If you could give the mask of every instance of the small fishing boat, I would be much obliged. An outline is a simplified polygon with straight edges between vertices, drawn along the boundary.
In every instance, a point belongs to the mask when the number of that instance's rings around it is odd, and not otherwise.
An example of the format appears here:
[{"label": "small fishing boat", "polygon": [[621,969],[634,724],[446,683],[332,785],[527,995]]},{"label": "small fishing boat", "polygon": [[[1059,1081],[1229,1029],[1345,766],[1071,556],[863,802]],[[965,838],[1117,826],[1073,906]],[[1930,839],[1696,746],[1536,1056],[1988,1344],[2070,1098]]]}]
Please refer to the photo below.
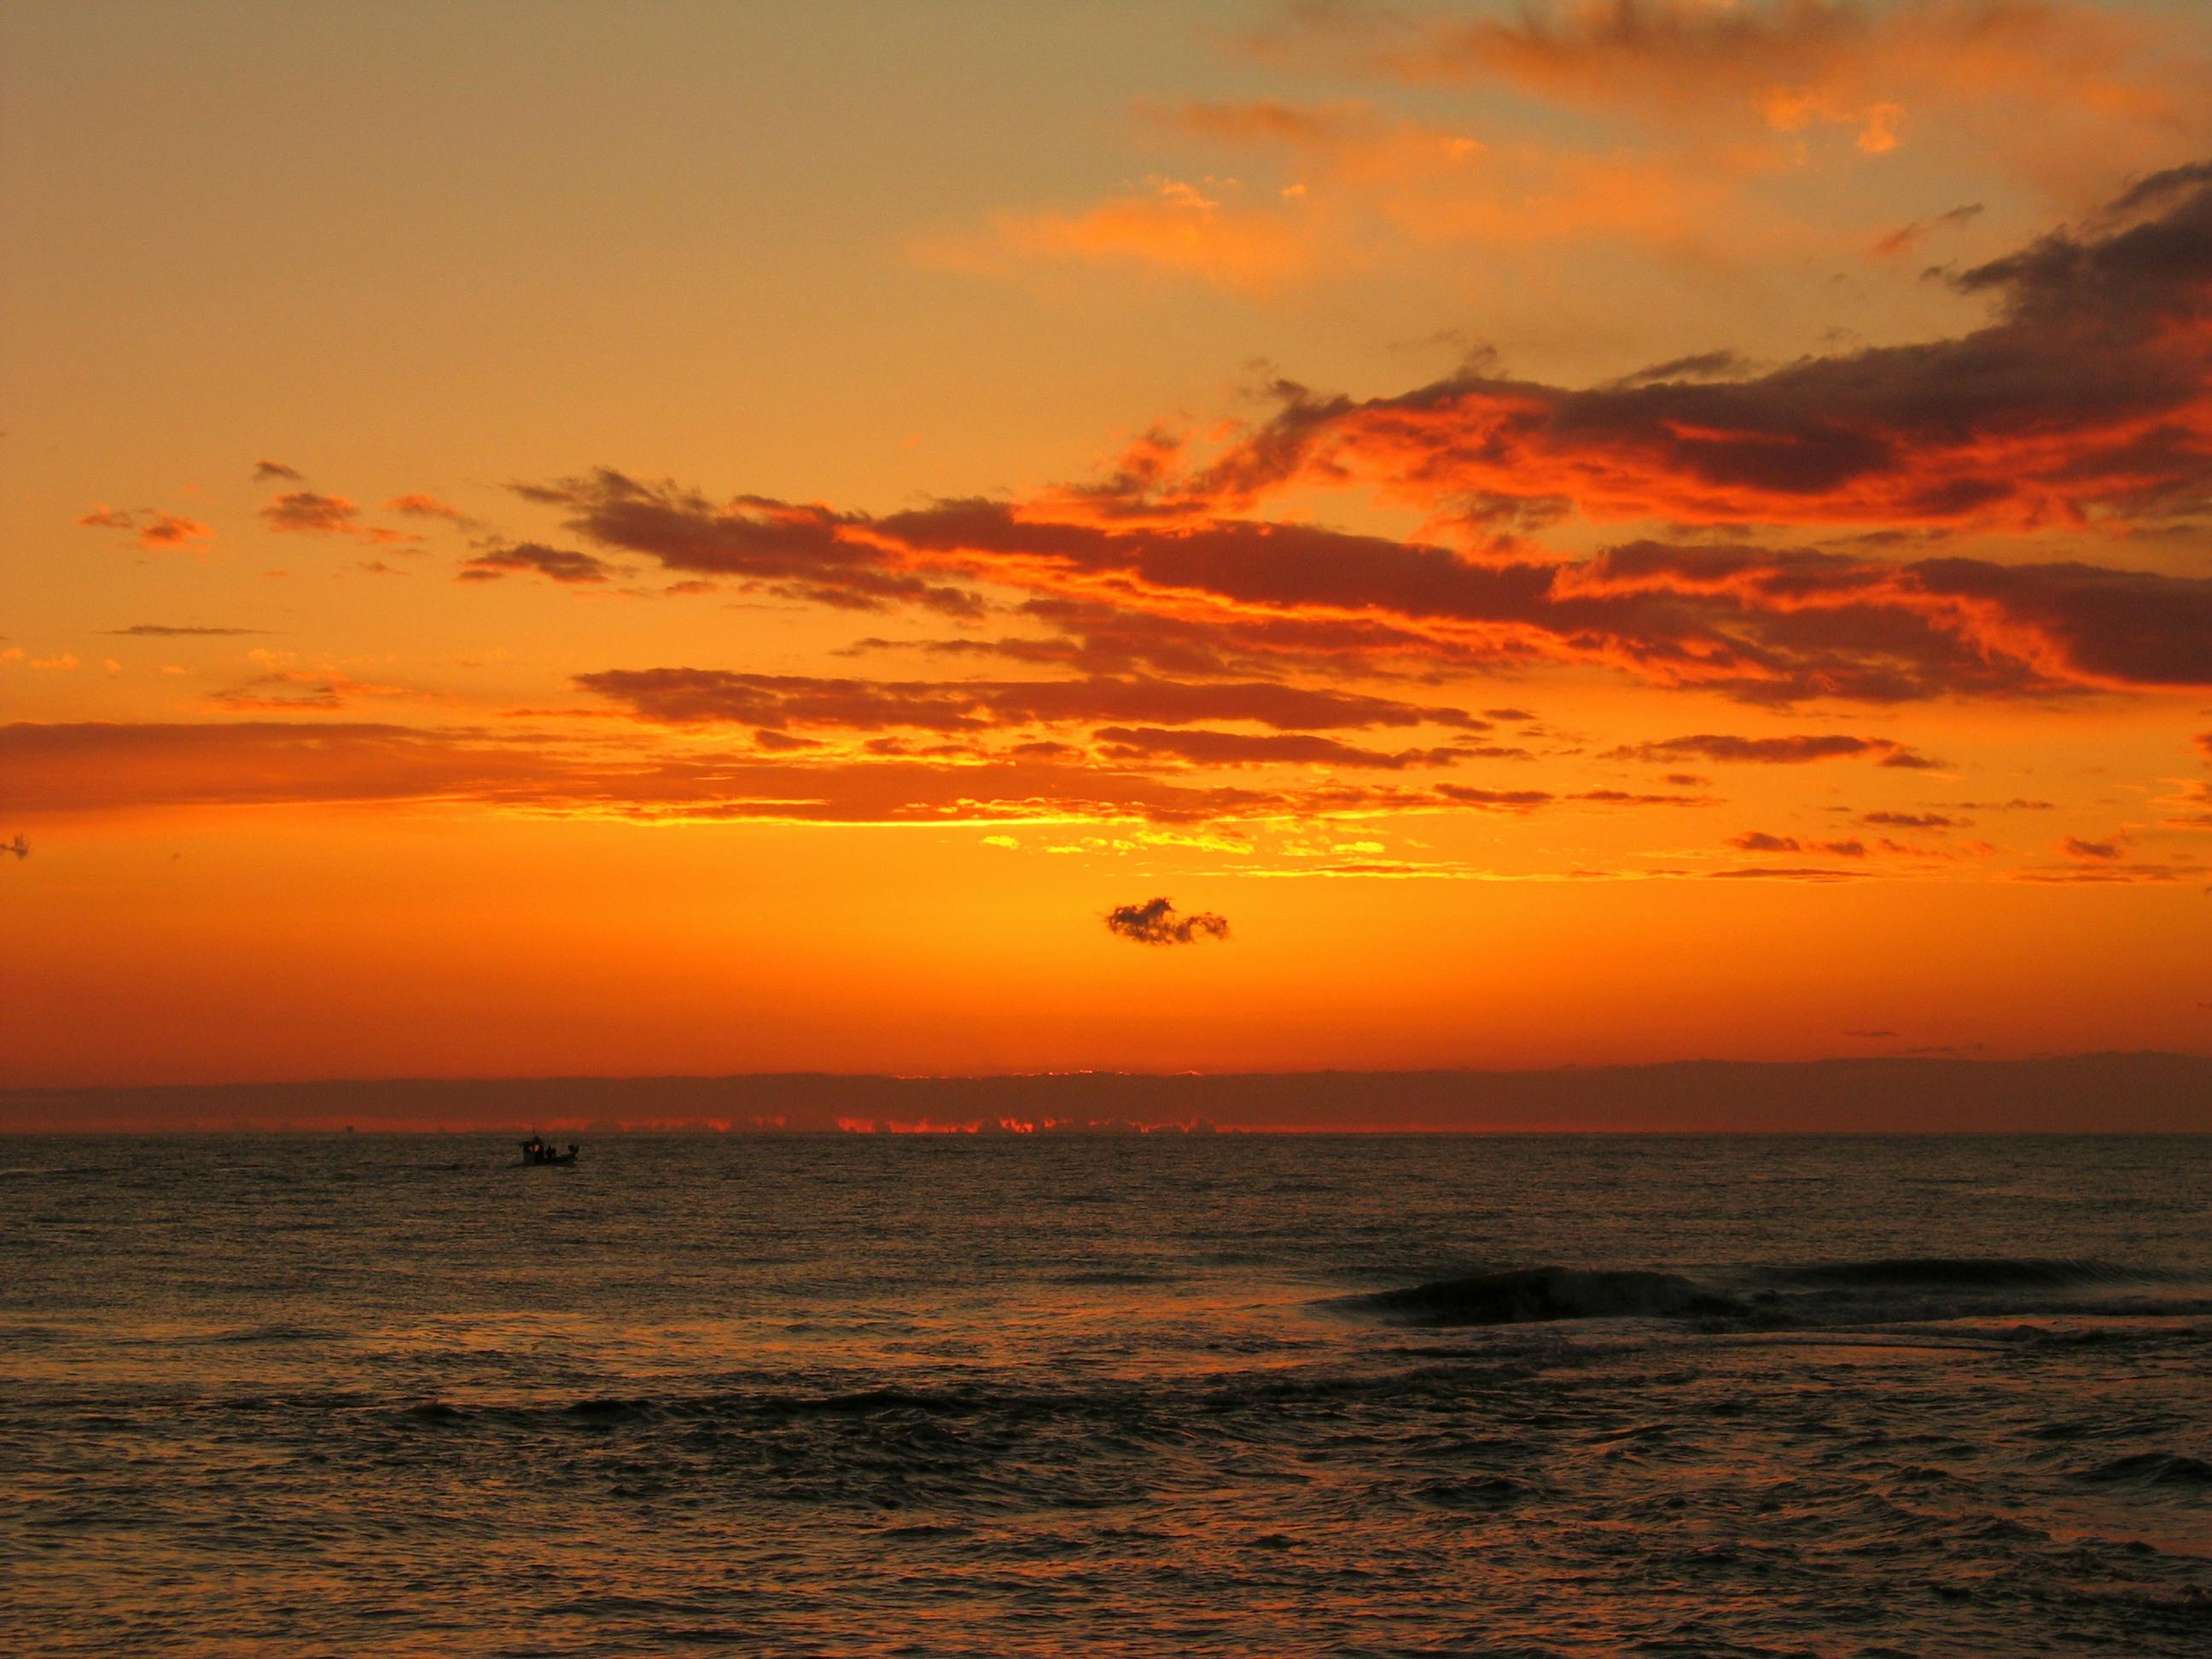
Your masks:
[{"label": "small fishing boat", "polygon": [[522,1160],[526,1166],[563,1166],[575,1164],[580,1149],[578,1143],[569,1143],[565,1152],[560,1152],[540,1136],[534,1133],[521,1145]]}]

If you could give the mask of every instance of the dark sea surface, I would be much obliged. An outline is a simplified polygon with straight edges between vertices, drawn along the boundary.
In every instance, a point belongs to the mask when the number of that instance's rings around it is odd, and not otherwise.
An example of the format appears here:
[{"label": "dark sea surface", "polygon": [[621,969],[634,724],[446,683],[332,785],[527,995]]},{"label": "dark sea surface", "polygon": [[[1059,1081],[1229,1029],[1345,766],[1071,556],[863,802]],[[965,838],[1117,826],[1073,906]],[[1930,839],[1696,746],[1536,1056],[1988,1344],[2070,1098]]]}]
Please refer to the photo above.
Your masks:
[{"label": "dark sea surface", "polygon": [[524,1169],[508,1137],[0,1139],[0,1651],[40,1655],[1301,1654],[2190,1654],[2212,1653],[2212,1139],[1341,1138],[1334,1136],[602,1138],[570,1169]]}]

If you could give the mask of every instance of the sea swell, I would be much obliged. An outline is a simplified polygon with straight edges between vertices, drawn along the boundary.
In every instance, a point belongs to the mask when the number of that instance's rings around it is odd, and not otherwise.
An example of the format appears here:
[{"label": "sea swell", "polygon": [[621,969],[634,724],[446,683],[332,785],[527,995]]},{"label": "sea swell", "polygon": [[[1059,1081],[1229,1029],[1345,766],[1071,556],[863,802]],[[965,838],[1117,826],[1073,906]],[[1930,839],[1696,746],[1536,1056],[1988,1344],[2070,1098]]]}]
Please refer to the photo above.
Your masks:
[{"label": "sea swell", "polygon": [[1711,1328],[1790,1327],[1911,1322],[2002,1314],[2187,1317],[2212,1312],[2212,1287],[2194,1286],[2166,1269],[2086,1259],[1900,1256],[1856,1261],[1715,1267],[1697,1276],[1647,1268],[1541,1267],[1501,1269],[1325,1300],[1323,1306],[1434,1328],[1637,1319],[1694,1322]]}]

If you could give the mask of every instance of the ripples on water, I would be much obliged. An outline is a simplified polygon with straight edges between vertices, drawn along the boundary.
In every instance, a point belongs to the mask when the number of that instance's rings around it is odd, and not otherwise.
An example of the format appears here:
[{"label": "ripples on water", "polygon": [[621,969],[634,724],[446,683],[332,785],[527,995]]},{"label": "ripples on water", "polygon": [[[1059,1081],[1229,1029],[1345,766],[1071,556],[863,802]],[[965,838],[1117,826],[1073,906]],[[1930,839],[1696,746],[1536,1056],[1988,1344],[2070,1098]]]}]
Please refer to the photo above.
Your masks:
[{"label": "ripples on water", "polygon": [[2212,1140],[1334,1138],[599,1139],[574,1170],[522,1169],[503,1138],[0,1139],[1,1635],[38,1654],[663,1654],[713,1647],[769,1653],[2030,1653],[2204,1654],[2212,1644]]}]

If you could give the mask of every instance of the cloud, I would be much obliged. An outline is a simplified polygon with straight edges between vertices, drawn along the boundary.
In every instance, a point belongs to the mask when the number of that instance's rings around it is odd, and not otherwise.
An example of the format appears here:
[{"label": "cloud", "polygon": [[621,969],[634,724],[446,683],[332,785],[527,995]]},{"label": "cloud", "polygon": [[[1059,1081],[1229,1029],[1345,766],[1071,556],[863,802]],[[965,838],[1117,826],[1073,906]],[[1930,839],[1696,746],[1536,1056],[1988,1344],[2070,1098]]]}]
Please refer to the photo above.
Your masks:
[{"label": "cloud", "polygon": [[1256,100],[1149,106],[1143,110],[1158,137],[1221,158],[1235,174],[1153,175],[1083,207],[997,214],[981,235],[923,241],[912,250],[922,263],[1002,276],[1052,263],[1147,269],[1262,297],[1319,277],[1366,271],[1407,250],[1477,246],[1491,252],[1583,239],[1677,246],[1724,222],[1742,170],[1716,159],[1695,167],[1614,147],[1582,149],[1507,138],[1392,116],[1356,101],[1311,104]]},{"label": "cloud", "polygon": [[343,497],[303,490],[278,495],[259,510],[261,516],[273,531],[291,533],[353,535],[362,533],[363,527],[359,522],[359,510],[355,503]]},{"label": "cloud", "polygon": [[1856,879],[1869,872],[1859,871],[1814,866],[1767,866],[1721,869],[1708,872],[1708,878],[1734,880],[1775,880],[1814,883],[1835,883]]},{"label": "cloud", "polygon": [[2068,835],[2057,845],[2070,858],[2087,860],[2108,861],[2119,860],[2123,851],[2120,838],[2115,837],[2112,841],[2099,842]]},{"label": "cloud", "polygon": [[257,460],[252,477],[256,483],[276,482],[298,482],[303,478],[303,474],[286,463],[266,459]]},{"label": "cloud", "polygon": [[114,635],[150,637],[225,637],[258,635],[266,630],[232,627],[184,626],[141,623],[108,631]]},{"label": "cloud", "polygon": [[268,672],[233,688],[207,693],[208,701],[234,712],[288,713],[312,709],[336,710],[351,706],[363,698],[386,698],[411,695],[405,688],[360,682],[338,671],[288,669]]},{"label": "cloud", "polygon": [[1598,804],[1639,806],[1668,806],[1704,807],[1720,804],[1713,797],[1643,793],[1606,788],[1579,792],[1568,796],[1568,799]]},{"label": "cloud", "polygon": [[[1987,325],[1960,337],[1811,358],[1760,374],[1710,352],[1585,390],[1506,378],[1485,363],[1394,398],[1329,398],[1279,381],[1274,415],[1201,447],[1164,427],[1146,430],[1102,479],[1008,501],[948,498],[884,516],[746,495],[724,500],[610,470],[520,491],[557,508],[586,542],[791,601],[866,610],[908,605],[978,619],[994,589],[1025,592],[1022,613],[1058,635],[939,641],[917,647],[1092,668],[1250,675],[1268,665],[1353,672],[1407,659],[1471,666],[1596,661],[1654,680],[1778,704],[1820,696],[1871,702],[2212,684],[2212,580],[2075,562],[1929,556],[1903,562],[1816,548],[1631,539],[1585,559],[1541,558],[1499,526],[1558,517],[1801,531],[1862,522],[1900,530],[2020,531],[2167,525],[2212,497],[2212,164],[2149,177],[2099,216],[1948,279],[1995,305]],[[1253,518],[1282,495],[1316,488],[1364,489],[1383,505],[1427,509],[1434,532],[1472,537],[1486,553]]]},{"label": "cloud", "polygon": [[1979,203],[1959,207],[1926,219],[1911,222],[1884,235],[1875,243],[1870,250],[1875,258],[1893,258],[1916,249],[1929,235],[1942,230],[1964,227],[1984,210]]},{"label": "cloud", "polygon": [[1401,769],[1452,765],[1467,757],[1463,750],[1445,747],[1384,751],[1361,747],[1316,734],[1283,732],[1253,734],[1206,729],[1171,731],[1153,727],[1105,726],[1093,732],[1105,759],[1116,762],[1152,762],[1165,757],[1200,765],[1233,767],[1260,764],[1332,765],[1356,769]]},{"label": "cloud", "polygon": [[1824,842],[1802,840],[1793,836],[1781,836],[1753,831],[1729,838],[1727,846],[1744,852],[1802,854],[1821,851],[1835,856],[1862,859],[1868,855],[1864,844],[1856,839]]},{"label": "cloud", "polygon": [[1293,198],[1246,203],[1237,182],[1206,179],[1200,185],[1156,175],[1135,188],[1074,211],[1000,214],[982,236],[925,240],[912,246],[913,255],[923,264],[989,275],[1008,275],[1031,261],[1063,261],[1152,267],[1188,274],[1218,287],[1264,294],[1314,270],[1322,256],[1310,219]]},{"label": "cloud", "polygon": [[980,615],[981,603],[965,589],[933,583],[891,567],[878,547],[847,532],[866,527],[864,516],[836,514],[825,507],[744,495],[719,503],[669,480],[641,481],[605,467],[590,475],[550,483],[514,486],[525,499],[566,510],[568,528],[602,545],[627,549],[654,557],[669,568],[698,574],[735,577],[777,597],[854,610],[878,610],[893,604],[910,604],[959,616]]},{"label": "cloud", "polygon": [[460,509],[436,497],[426,494],[416,493],[392,497],[383,503],[384,509],[415,518],[439,520],[449,522],[458,526],[471,526],[477,522]]},{"label": "cloud", "polygon": [[1105,669],[1249,674],[1268,664],[1340,673],[1410,659],[1477,666],[1559,661],[1605,664],[1662,684],[1695,685],[1764,703],[1832,696],[1889,702],[1949,695],[2010,696],[2087,688],[2212,684],[2212,580],[2069,562],[2003,564],[1956,556],[1898,563],[1815,550],[1632,541],[1583,560],[1475,559],[1440,546],[1288,523],[1215,516],[1204,497],[1231,488],[1218,466],[1201,470],[1210,482],[1133,501],[1066,490],[1030,503],[951,499],[883,517],[753,499],[733,512],[665,486],[637,486],[609,471],[556,491],[584,510],[570,524],[590,542],[678,568],[743,572],[775,595],[861,609],[908,602],[975,617],[983,611],[975,582],[1030,591],[1021,613],[1062,630],[1055,636],[916,641],[914,648]]},{"label": "cloud", "polygon": [[1406,81],[1496,84],[1553,105],[1725,146],[1769,139],[1790,147],[1826,136],[1869,158],[1931,142],[1999,160],[2043,180],[2071,176],[2065,164],[2083,151],[2138,162],[2197,125],[2191,103],[2204,84],[2204,61],[2193,36],[2172,27],[2064,0],[1531,0],[1501,16],[1327,6],[1300,9],[1254,40],[1261,51],[1385,73]]},{"label": "cloud", "polygon": [[1838,734],[1792,735],[1761,738],[1726,734],[1696,734],[1653,742],[1626,745],[1606,751],[1601,759],[1661,762],[1694,758],[1711,762],[1801,764],[1837,758],[1869,758],[1881,767],[1924,769],[1940,764],[1894,741]]},{"label": "cloud", "polygon": [[1742,377],[1751,366],[1732,350],[1717,349],[1669,360],[1634,372],[1612,383],[1614,386],[1625,388],[1690,380],[1733,380]]},{"label": "cloud", "polygon": [[2212,763],[2212,731],[2195,735],[2191,739],[2192,744],[2202,757]]},{"label": "cloud", "polygon": [[1103,920],[1108,930],[1134,943],[1158,945],[1189,945],[1203,938],[1226,939],[1230,931],[1228,921],[1219,915],[1203,912],[1178,916],[1168,897],[1156,897],[1146,902],[1120,906],[1106,913]]},{"label": "cloud", "polygon": [[[756,753],[726,744],[705,750],[628,726],[548,732],[512,722],[498,728],[407,726],[336,718],[165,723],[19,723],[0,726],[0,811],[47,814],[345,802],[467,805],[482,811],[638,822],[984,825],[1115,823],[1190,826],[1222,823],[1306,823],[1396,812],[1522,811],[1552,799],[1542,793],[1420,788],[1337,781],[1284,787],[1193,786],[1098,760],[1067,746],[1033,745],[1005,755],[906,753],[825,755],[817,745],[772,741]],[[347,695],[375,690],[301,679],[274,680],[265,688],[272,710],[338,712]],[[241,687],[235,696],[246,708],[263,692]]]},{"label": "cloud", "polygon": [[1869,825],[1897,829],[1931,829],[1963,827],[1962,821],[1938,813],[1917,813],[1888,811],[1876,811],[1863,814],[1860,821]]},{"label": "cloud", "polygon": [[135,531],[138,544],[150,551],[188,547],[216,539],[211,527],[193,519],[154,508],[120,510],[100,504],[75,521],[79,526],[106,529],[127,529]]},{"label": "cloud", "polygon": [[493,581],[514,574],[537,574],[562,585],[592,585],[606,583],[612,573],[608,563],[589,554],[532,543],[520,543],[480,555],[465,562],[457,580],[472,582]]},{"label": "cloud", "polygon": [[421,731],[395,726],[347,723],[246,721],[215,723],[15,723],[0,726],[0,800],[14,810],[53,813],[125,810],[150,806],[243,805],[425,799],[459,793],[480,798],[507,783],[520,784],[541,769],[529,746],[499,743],[481,733]]},{"label": "cloud", "polygon": [[1217,720],[1243,720],[1283,731],[1403,727],[1429,724],[1480,732],[1488,724],[1454,707],[1411,703],[1364,694],[1263,682],[1187,683],[1160,679],[1101,678],[1035,681],[885,681],[757,674],[684,667],[585,673],[574,678],[576,686],[621,703],[640,719],[670,725],[731,723],[775,728],[795,726],[874,732],[903,727],[943,732],[980,732],[1030,723],[1100,723],[1186,726]]},{"label": "cloud", "polygon": [[[1704,525],[1960,526],[2012,530],[2152,520],[2195,509],[2212,485],[2212,167],[2174,169],[2140,186],[2088,222],[1948,278],[1995,307],[1991,321],[1960,337],[1803,359],[1763,374],[1729,379],[1574,389],[1506,377],[1483,365],[1392,398],[1324,398],[1284,382],[1278,412],[1208,461],[1162,472],[1105,505],[1127,516],[1240,513],[1292,488],[1361,484],[1391,500],[1446,509],[1565,501],[1587,519]],[[1950,574],[1995,583],[1994,568]]]}]

